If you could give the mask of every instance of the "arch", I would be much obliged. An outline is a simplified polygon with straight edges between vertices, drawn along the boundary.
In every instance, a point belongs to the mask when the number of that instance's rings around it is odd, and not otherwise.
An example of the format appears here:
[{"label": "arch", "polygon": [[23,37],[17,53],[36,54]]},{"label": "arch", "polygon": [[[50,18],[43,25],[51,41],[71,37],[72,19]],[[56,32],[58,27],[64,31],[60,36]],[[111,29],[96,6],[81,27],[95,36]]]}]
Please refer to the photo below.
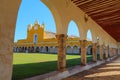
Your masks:
[{"label": "arch", "polygon": [[[27,33],[26,33],[27,31],[26,25],[34,23],[34,22],[36,19],[40,21],[38,22],[41,22],[41,25],[44,21],[45,23],[45,27],[44,27],[46,31],[51,31],[56,33],[56,22],[54,18],[54,16],[52,12],[47,5],[42,2],[41,0],[31,1],[22,0],[22,2],[19,8],[18,15],[16,23],[15,37],[14,39],[15,43],[18,39],[21,39],[26,38],[26,37]],[[34,2],[37,2],[37,5],[32,8],[29,7],[33,6]],[[20,35],[24,37],[19,37],[16,35]],[[21,32],[25,34],[26,34],[26,35],[21,34]],[[23,27],[21,29],[21,23]],[[33,41],[34,43],[34,39],[33,37]],[[24,6],[27,5],[27,7]],[[49,18],[50,20],[47,19]],[[23,22],[24,19],[24,24]],[[32,10],[32,14],[31,12]],[[52,25],[52,29],[51,27]],[[45,14],[47,15],[44,15]],[[26,20],[27,19],[29,20]],[[33,36],[34,38],[34,35]]]},{"label": "arch", "polygon": [[87,53],[88,54],[92,55],[92,44],[91,44],[87,46],[87,51],[86,49]]},{"label": "arch", "polygon": [[86,37],[87,42],[88,41],[92,41],[93,39],[92,33],[90,29],[88,29]]},{"label": "arch", "polygon": [[[68,41],[67,39],[68,42],[72,40],[69,38],[75,39],[79,39],[80,41],[80,32],[78,28],[78,26],[74,20],[70,20],[67,27],[68,29],[67,28]],[[79,53],[78,48],[76,45],[77,48],[73,48],[75,47],[71,48],[70,46],[67,46],[67,51],[65,52],[70,53]],[[75,45],[75,44],[74,43],[74,45]]]},{"label": "arch", "polygon": [[79,47],[75,45],[74,47],[73,45],[73,48],[77,48]]},{"label": "arch", "polygon": [[87,44],[86,53],[90,55],[92,54],[92,44],[93,38],[92,33],[90,29],[88,29],[86,37],[86,40],[91,42],[88,46]]},{"label": "arch", "polygon": [[[2,11],[4,12],[1,13],[2,18],[0,18],[4,21],[1,23],[2,24],[0,25],[5,27],[0,29],[4,29],[3,32],[4,30],[3,35],[5,32],[7,32],[6,34],[3,36],[5,37],[1,36],[1,38],[5,44],[4,45],[5,46],[1,47],[1,51],[3,48],[5,52],[6,53],[4,58],[4,56],[1,57],[1,61],[3,61],[0,63],[3,63],[5,57],[6,61],[9,61],[4,65],[5,64],[0,65],[2,66],[2,69],[0,70],[4,70],[6,67],[6,70],[10,71],[9,74],[13,73],[11,71],[12,67],[11,67],[12,53],[11,55],[12,51],[10,49],[11,49],[13,36],[14,32],[11,31],[13,31],[14,31],[14,27],[10,28],[12,29],[10,30],[7,29],[9,26],[14,26],[14,23],[17,11],[20,0],[14,1],[16,0],[13,0],[13,2],[10,1],[6,2],[2,1],[4,2],[0,4],[3,6],[1,7],[3,10],[4,6],[3,5],[10,3],[12,3],[5,7],[7,9]],[[10,44],[8,45],[6,44],[7,42],[5,43],[5,38],[8,37],[8,41]],[[7,10],[7,14],[8,13],[11,15],[9,16],[5,14],[5,16],[8,16],[6,17],[2,16]],[[5,70],[4,73],[5,71],[4,75],[1,76],[8,76],[9,78],[8,80],[10,79],[10,77],[8,74],[6,74]],[[9,9],[12,9],[14,11],[9,11]],[[111,41],[114,42],[113,38]],[[9,50],[7,53],[7,49],[9,49]],[[52,7],[55,8],[55,7],[56,6]],[[8,36],[9,34],[10,36],[11,37]],[[48,1],[50,0],[45,0]],[[3,24],[6,23],[8,24]],[[9,32],[6,31],[9,31],[11,32]],[[113,46],[115,47],[114,44]],[[4,80],[3,77],[2,79]],[[15,5],[15,9],[14,7]],[[12,17],[12,21],[11,19]],[[59,24],[61,25],[63,24]],[[58,26],[60,27],[62,26]],[[64,27],[63,25],[62,27]],[[7,30],[5,31],[5,29]]]},{"label": "arch", "polygon": [[79,54],[79,50],[80,50],[78,46],[74,45],[76,46],[73,46],[73,53],[75,54]]},{"label": "arch", "polygon": [[68,53],[72,53],[72,49],[71,46],[67,46],[66,51]]},{"label": "arch", "polygon": [[[35,21],[37,17],[38,19],[39,20],[40,18],[43,19],[47,19],[45,20],[47,21],[43,20],[39,22],[43,22],[44,21],[46,25],[50,26],[51,27],[52,26],[53,28],[54,26],[56,30],[56,26],[55,25],[51,25],[52,21],[52,20],[47,20],[52,18],[48,17],[47,16],[48,12],[45,13],[46,16],[45,17],[47,18],[45,18],[33,16],[32,18],[36,17],[35,19],[31,19]],[[31,39],[34,41],[28,41],[30,42],[35,43],[39,42],[38,41],[39,34],[35,33],[35,34],[31,36]],[[36,46],[32,45],[34,47],[28,47],[31,48],[27,51],[32,52],[39,52],[40,51],[39,47],[36,47],[37,45]],[[48,49],[49,48],[44,46],[41,51],[43,52],[47,52],[46,51],[48,52]],[[35,13],[35,14],[38,13],[40,13],[44,12],[46,10],[39,10],[37,7],[38,11],[36,12]],[[28,18],[28,22],[27,20],[28,23],[25,24],[25,28],[26,26],[27,25],[30,23],[33,23],[33,21],[29,22],[30,18],[29,20]],[[55,33],[57,31],[52,28],[48,28],[50,29],[46,29],[52,31],[53,33],[53,29]],[[22,2],[20,7],[21,9],[22,3],[26,0],[22,0]],[[21,29],[26,31],[26,32],[28,31],[22,28]],[[28,3],[27,3],[27,6],[31,5]],[[35,11],[33,11],[31,10],[33,14],[34,12]],[[37,0],[35,1],[39,1],[41,0]],[[50,9],[49,12],[50,13],[51,13]],[[29,13],[27,15],[30,13],[32,13],[28,11]],[[54,20],[54,18],[52,15],[53,19]],[[49,24],[47,23],[46,22],[49,22]],[[47,27],[48,26],[44,27],[47,28]],[[33,7],[33,2],[32,5]],[[34,6],[33,9],[35,6],[34,4]],[[19,21],[18,19],[17,22]],[[20,31],[15,31],[18,32]],[[55,8],[54,6],[53,8]],[[23,18],[25,17],[21,17]],[[22,19],[24,20],[26,19]],[[29,4],[30,5],[28,5],[28,4]],[[46,6],[45,5],[45,7],[46,7]],[[40,8],[40,7],[39,6],[39,8]],[[47,6],[47,8],[48,8],[48,7]],[[12,9],[12,8],[11,7],[11,9]],[[30,8],[29,7],[29,9],[30,9]],[[44,8],[43,7],[43,9],[44,9]],[[20,13],[20,10],[19,11]],[[19,16],[19,13],[18,14]],[[47,14],[46,15],[46,13],[47,13]],[[39,15],[40,15],[41,14],[39,14]],[[59,18],[58,17],[58,19],[59,19]],[[53,21],[54,22],[56,21]],[[54,23],[54,24],[55,24],[56,23]],[[21,27],[21,26],[20,25],[20,27]],[[41,25],[41,27],[42,27],[42,26]],[[17,28],[17,27],[16,26],[16,28]],[[28,28],[26,28],[26,29],[27,29]],[[24,32],[23,31],[23,33],[24,33]],[[43,14],[44,14],[44,13],[43,13]]]},{"label": "arch", "polygon": [[67,48],[71,48],[71,46],[67,46]]},{"label": "arch", "polygon": [[68,23],[68,24],[67,28],[68,27],[67,31],[67,35],[72,37],[73,36],[80,37],[80,32],[78,28],[78,26],[74,20],[72,20]]},{"label": "arch", "polygon": [[41,0],[50,10],[51,11],[53,16],[54,16],[54,18],[56,25],[56,32],[57,34],[66,33],[64,32],[63,31],[62,27],[63,25],[62,24],[61,17],[58,12],[58,11],[55,7],[53,3],[50,2],[52,1],[42,0]]}]

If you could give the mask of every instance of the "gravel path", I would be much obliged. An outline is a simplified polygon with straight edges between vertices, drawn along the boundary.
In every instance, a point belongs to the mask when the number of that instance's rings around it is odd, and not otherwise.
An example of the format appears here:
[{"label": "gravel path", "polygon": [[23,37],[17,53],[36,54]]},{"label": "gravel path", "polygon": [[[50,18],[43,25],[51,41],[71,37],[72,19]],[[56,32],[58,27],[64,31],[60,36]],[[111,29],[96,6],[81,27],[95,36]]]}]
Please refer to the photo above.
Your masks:
[{"label": "gravel path", "polygon": [[120,57],[117,58],[117,59],[109,63],[100,65],[101,66],[95,67],[93,68],[82,72],[69,77],[62,80],[120,80]]}]

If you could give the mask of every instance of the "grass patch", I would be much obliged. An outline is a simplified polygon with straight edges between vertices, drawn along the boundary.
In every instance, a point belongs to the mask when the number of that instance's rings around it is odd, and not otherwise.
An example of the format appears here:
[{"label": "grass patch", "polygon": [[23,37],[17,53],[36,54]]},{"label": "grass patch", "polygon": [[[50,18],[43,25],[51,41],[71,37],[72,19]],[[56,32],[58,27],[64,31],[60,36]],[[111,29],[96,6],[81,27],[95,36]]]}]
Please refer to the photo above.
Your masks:
[{"label": "grass patch", "polygon": [[[29,53],[30,54],[24,53],[18,53],[20,54],[15,53],[14,56],[13,65],[14,63],[13,68],[13,75],[12,80],[18,80],[29,77],[38,75],[47,73],[53,71],[57,70],[57,54],[47,54],[43,53],[45,54]],[[81,61],[80,56],[81,55],[66,55],[67,63],[67,68],[72,66],[79,65]],[[92,55],[87,55],[87,62],[93,61],[92,60]]]}]

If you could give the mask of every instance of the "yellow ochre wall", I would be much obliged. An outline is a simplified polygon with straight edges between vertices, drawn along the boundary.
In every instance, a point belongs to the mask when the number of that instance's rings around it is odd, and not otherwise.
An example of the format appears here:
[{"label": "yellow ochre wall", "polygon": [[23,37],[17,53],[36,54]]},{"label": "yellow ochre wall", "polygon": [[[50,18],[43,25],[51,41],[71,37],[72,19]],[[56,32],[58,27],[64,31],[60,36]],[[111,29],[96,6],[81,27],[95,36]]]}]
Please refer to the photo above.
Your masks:
[{"label": "yellow ochre wall", "polygon": [[[27,38],[23,40],[18,40],[17,43],[14,44],[14,46],[19,47],[23,47],[38,46],[57,46],[57,39],[55,38],[46,38],[46,35],[44,31],[44,26],[45,28],[44,24],[40,25],[40,23],[39,25],[37,21],[33,24],[35,25],[30,24],[29,26],[28,24],[27,34]],[[67,46],[80,46],[80,40],[79,42],[80,38],[74,38],[68,37],[67,40]],[[34,42],[34,34],[37,34],[38,35],[38,39],[36,45]],[[91,41],[89,41],[88,40],[87,45],[91,44]]]}]

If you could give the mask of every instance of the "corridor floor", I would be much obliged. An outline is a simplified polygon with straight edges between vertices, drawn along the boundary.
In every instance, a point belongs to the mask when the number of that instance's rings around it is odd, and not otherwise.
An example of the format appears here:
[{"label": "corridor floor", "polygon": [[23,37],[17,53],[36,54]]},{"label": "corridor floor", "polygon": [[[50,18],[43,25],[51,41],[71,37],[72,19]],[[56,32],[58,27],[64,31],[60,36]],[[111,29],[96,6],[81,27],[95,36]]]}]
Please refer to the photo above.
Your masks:
[{"label": "corridor floor", "polygon": [[64,80],[120,80],[120,57],[116,58],[118,59],[113,60],[113,61],[106,64],[103,64],[97,67],[95,67],[91,69],[81,72],[67,78],[63,79]]}]

